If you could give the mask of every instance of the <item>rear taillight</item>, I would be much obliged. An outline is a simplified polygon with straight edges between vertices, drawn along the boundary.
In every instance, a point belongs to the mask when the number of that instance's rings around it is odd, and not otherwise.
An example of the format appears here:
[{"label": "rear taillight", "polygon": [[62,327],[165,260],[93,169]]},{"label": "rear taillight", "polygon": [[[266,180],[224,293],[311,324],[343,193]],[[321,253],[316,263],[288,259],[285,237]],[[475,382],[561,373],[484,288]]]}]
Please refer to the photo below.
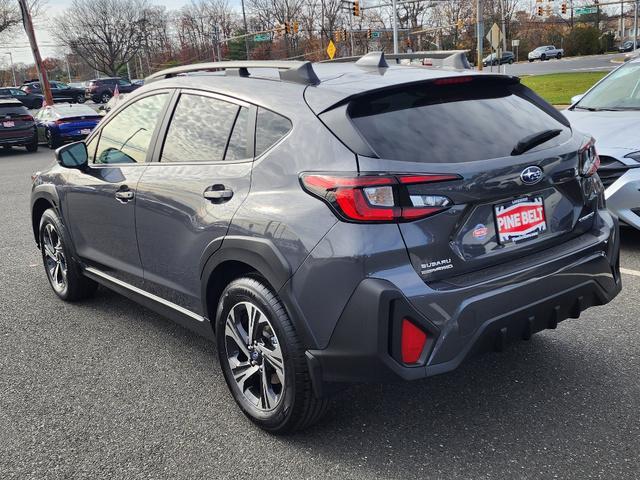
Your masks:
[{"label": "rear taillight", "polygon": [[409,186],[461,179],[458,175],[442,174],[410,175],[339,175],[308,173],[301,176],[301,181],[304,189],[328,203],[340,217],[348,221],[365,222],[386,222],[409,221],[424,218],[447,209],[453,204],[448,197],[438,194],[415,193],[409,190]]},{"label": "rear taillight", "polygon": [[591,138],[579,151],[580,165],[580,175],[584,177],[589,177],[596,173],[600,165],[600,159],[595,148],[595,139]]},{"label": "rear taillight", "polygon": [[16,118],[16,119],[24,121],[34,121],[33,117],[30,115],[21,115],[17,117]]},{"label": "rear taillight", "polygon": [[76,120],[72,119],[58,119],[53,122],[57,125],[60,125],[73,122],[74,121]]},{"label": "rear taillight", "polygon": [[420,362],[427,340],[427,334],[420,328],[407,318],[403,318],[401,329],[401,358],[403,363],[408,364],[414,364]]}]

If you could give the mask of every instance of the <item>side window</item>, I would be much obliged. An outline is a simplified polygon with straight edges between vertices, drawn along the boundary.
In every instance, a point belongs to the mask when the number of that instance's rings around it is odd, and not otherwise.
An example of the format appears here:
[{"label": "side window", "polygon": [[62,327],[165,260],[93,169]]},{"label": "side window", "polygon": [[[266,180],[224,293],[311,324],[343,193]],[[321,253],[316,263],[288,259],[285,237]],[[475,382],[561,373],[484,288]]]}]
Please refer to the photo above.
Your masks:
[{"label": "side window", "polygon": [[119,79],[117,82],[119,86],[129,86],[130,84],[131,83],[127,81],[122,79]]},{"label": "side window", "polygon": [[288,133],[292,127],[290,120],[282,116],[268,110],[260,108],[258,111],[256,125],[256,140],[255,155],[258,156],[264,152]]},{"label": "side window", "polygon": [[182,94],[174,111],[166,136],[160,162],[188,162],[219,161],[223,159],[230,132],[239,110],[239,106],[219,99],[193,94]]},{"label": "side window", "polygon": [[94,163],[94,162],[96,147],[98,143],[100,137],[100,133],[97,133],[88,143],[87,141],[86,145],[88,156],[88,162],[90,163]]},{"label": "side window", "polygon": [[247,147],[249,112],[249,108],[241,107],[236,119],[226,152],[224,159],[227,160],[239,160],[249,158],[252,156],[247,154]]},{"label": "side window", "polygon": [[17,96],[24,96],[27,94],[21,90],[17,89],[11,89],[10,91],[12,95]]},{"label": "side window", "polygon": [[96,151],[94,163],[99,164],[132,163],[141,163],[145,162],[149,145],[155,128],[168,97],[167,93],[163,93],[143,98],[128,106],[109,121],[102,129]]}]

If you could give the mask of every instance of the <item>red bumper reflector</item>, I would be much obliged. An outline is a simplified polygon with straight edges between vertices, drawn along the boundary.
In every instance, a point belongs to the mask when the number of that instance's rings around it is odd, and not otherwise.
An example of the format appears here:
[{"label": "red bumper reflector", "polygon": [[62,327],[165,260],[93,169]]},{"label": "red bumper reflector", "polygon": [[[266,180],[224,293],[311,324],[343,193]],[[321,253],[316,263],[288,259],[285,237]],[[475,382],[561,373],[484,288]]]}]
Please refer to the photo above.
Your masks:
[{"label": "red bumper reflector", "polygon": [[419,361],[425,346],[427,338],[427,334],[409,320],[405,318],[402,320],[401,343],[401,350],[402,362],[408,364],[413,364]]}]

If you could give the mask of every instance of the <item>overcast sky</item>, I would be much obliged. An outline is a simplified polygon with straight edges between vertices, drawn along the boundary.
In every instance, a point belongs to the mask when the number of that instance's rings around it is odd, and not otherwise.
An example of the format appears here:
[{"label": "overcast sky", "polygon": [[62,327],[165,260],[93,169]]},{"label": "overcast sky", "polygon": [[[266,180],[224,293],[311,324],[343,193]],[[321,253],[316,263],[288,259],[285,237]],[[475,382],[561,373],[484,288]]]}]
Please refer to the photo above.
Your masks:
[{"label": "overcast sky", "polygon": [[[48,0],[45,13],[36,22],[36,35],[38,42],[41,46],[41,53],[44,58],[54,55],[59,48],[54,45],[55,41],[48,30],[48,23],[47,18],[61,14],[71,3],[71,0]],[[15,38],[8,38],[6,43],[0,44],[3,53],[10,51],[13,56],[14,62],[18,62],[33,63],[33,58],[30,50],[28,46],[28,39],[22,30],[17,30],[17,34],[13,36]],[[151,3],[165,6],[169,9],[176,9],[191,2],[189,0],[150,0]],[[8,65],[8,55],[2,55],[0,60],[3,64]],[[231,0],[231,4],[236,3]]]}]

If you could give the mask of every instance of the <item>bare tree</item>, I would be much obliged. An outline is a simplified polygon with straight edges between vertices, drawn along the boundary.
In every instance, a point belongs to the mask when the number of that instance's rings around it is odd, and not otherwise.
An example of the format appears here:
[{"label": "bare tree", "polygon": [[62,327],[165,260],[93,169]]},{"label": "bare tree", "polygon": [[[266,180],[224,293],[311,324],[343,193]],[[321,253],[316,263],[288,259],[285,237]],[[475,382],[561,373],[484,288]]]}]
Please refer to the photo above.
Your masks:
[{"label": "bare tree", "polygon": [[71,6],[54,21],[53,35],[73,53],[82,57],[92,68],[109,75],[115,75],[143,48],[149,20],[151,15],[150,5],[147,0],[73,0]]},{"label": "bare tree", "polygon": [[[0,35],[6,34],[12,31],[17,27],[22,25],[22,18],[20,8],[18,2],[15,0],[0,0]],[[32,17],[38,16],[42,11],[45,2],[42,0],[32,0],[28,2]]]}]

